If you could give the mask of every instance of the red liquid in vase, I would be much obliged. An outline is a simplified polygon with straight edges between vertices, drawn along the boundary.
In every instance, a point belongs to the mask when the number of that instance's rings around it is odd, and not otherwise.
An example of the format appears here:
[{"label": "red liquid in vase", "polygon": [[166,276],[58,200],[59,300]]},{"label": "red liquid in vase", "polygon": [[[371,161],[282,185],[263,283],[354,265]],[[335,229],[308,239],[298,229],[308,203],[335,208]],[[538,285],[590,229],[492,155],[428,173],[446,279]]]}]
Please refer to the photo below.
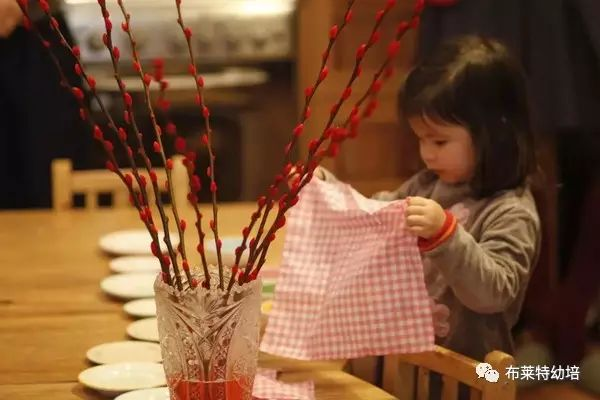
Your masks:
[{"label": "red liquid in vase", "polygon": [[172,400],[245,400],[252,397],[247,396],[248,390],[248,384],[244,380],[237,381],[233,380],[229,381],[203,381],[181,380],[177,380],[172,387],[176,397]]}]

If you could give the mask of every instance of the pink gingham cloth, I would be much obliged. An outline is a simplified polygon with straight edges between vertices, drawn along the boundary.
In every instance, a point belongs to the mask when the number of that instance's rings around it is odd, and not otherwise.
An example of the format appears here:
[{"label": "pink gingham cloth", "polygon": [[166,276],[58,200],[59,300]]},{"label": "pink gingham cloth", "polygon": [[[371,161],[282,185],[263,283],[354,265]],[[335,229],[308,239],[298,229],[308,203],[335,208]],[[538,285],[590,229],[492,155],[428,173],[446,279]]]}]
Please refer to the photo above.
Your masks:
[{"label": "pink gingham cloth", "polygon": [[302,190],[300,200],[289,216],[281,269],[275,292],[274,303],[260,348],[265,352],[291,358],[307,360],[353,358],[374,355],[420,352],[433,349],[434,340],[431,301],[426,290],[422,263],[415,237],[407,233],[404,226],[405,201],[385,202],[366,198],[347,185],[340,182],[326,182],[315,179]]},{"label": "pink gingham cloth", "polygon": [[314,400],[314,384],[312,381],[293,383],[288,383],[277,381],[277,372],[274,370],[260,369],[256,373],[252,394],[253,399],[258,400]]}]

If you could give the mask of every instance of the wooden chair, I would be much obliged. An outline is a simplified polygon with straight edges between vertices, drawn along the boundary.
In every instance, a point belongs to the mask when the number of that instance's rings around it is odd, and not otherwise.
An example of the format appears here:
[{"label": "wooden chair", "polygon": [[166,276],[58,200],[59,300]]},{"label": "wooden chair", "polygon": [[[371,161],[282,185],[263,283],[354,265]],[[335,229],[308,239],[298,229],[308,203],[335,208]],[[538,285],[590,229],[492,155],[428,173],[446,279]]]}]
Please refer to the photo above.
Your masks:
[{"label": "wooden chair", "polygon": [[433,351],[421,353],[386,356],[384,361],[383,380],[383,389],[402,400],[429,400],[429,382],[430,372],[436,372],[442,376],[442,393],[441,400],[458,400],[459,381],[470,388],[470,400],[516,400],[516,381],[508,378],[506,374],[507,367],[515,365],[514,357],[501,351],[490,352],[485,358],[484,362],[489,363],[493,369],[499,372],[499,378],[498,382],[493,383],[477,376],[476,367],[480,362],[439,346],[435,346]]},{"label": "wooden chair", "polygon": [[[52,187],[52,202],[54,210],[61,211],[73,208],[73,196],[79,194],[84,196],[84,209],[98,209],[98,197],[102,194],[110,194],[112,198],[112,207],[118,208],[129,207],[129,193],[122,181],[112,172],[105,170],[73,170],[71,160],[67,159],[54,159],[51,165]],[[175,196],[178,205],[183,206],[187,204],[188,181],[186,169],[182,164],[182,156],[173,156],[174,166],[172,172],[172,177],[174,182]],[[166,172],[162,167],[155,169],[157,175],[161,194],[168,193],[165,186]],[[150,188],[150,181],[144,168],[140,168],[140,173],[145,176],[148,182],[148,188]],[[152,203],[154,196],[152,190],[147,190]]]}]

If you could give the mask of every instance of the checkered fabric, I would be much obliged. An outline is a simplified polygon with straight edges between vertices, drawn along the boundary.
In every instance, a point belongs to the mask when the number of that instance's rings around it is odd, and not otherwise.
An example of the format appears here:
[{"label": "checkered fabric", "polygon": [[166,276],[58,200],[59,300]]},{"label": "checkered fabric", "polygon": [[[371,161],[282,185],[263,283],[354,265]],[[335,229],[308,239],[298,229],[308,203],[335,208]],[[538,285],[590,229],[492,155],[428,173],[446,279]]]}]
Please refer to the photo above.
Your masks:
[{"label": "checkered fabric", "polygon": [[423,266],[415,238],[404,229],[405,201],[384,202],[366,198],[347,185],[339,182],[326,182],[315,179],[303,189],[299,202],[289,215],[282,263],[274,297],[274,304],[261,346],[262,351],[286,357],[309,360],[351,358],[373,355],[417,352],[431,350],[434,342],[431,302],[424,283]]},{"label": "checkered fabric", "polygon": [[253,400],[314,400],[314,385],[313,381],[294,383],[286,383],[277,381],[277,372],[274,370],[259,369],[256,374],[252,393]]}]

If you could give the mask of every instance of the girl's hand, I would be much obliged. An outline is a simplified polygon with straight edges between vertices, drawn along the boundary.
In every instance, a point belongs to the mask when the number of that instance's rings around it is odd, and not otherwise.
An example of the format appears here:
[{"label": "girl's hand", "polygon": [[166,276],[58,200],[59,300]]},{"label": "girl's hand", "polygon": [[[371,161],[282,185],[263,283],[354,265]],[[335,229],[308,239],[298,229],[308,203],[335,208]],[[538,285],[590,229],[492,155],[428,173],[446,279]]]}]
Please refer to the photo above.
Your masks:
[{"label": "girl's hand", "polygon": [[421,197],[410,197],[407,199],[408,203],[405,214],[407,229],[413,234],[423,238],[428,239],[437,234],[444,224],[446,217],[444,210],[436,201]]},{"label": "girl's hand", "polygon": [[[292,185],[295,180],[299,175],[296,168],[294,167],[293,167],[288,175],[287,180],[288,186],[290,189]],[[317,166],[313,173],[313,176],[319,179],[324,180],[326,179],[325,174],[322,168],[318,166]]]},{"label": "girl's hand", "polygon": [[321,180],[325,180],[326,178],[325,173],[322,167],[318,166],[314,169],[313,176]]}]

